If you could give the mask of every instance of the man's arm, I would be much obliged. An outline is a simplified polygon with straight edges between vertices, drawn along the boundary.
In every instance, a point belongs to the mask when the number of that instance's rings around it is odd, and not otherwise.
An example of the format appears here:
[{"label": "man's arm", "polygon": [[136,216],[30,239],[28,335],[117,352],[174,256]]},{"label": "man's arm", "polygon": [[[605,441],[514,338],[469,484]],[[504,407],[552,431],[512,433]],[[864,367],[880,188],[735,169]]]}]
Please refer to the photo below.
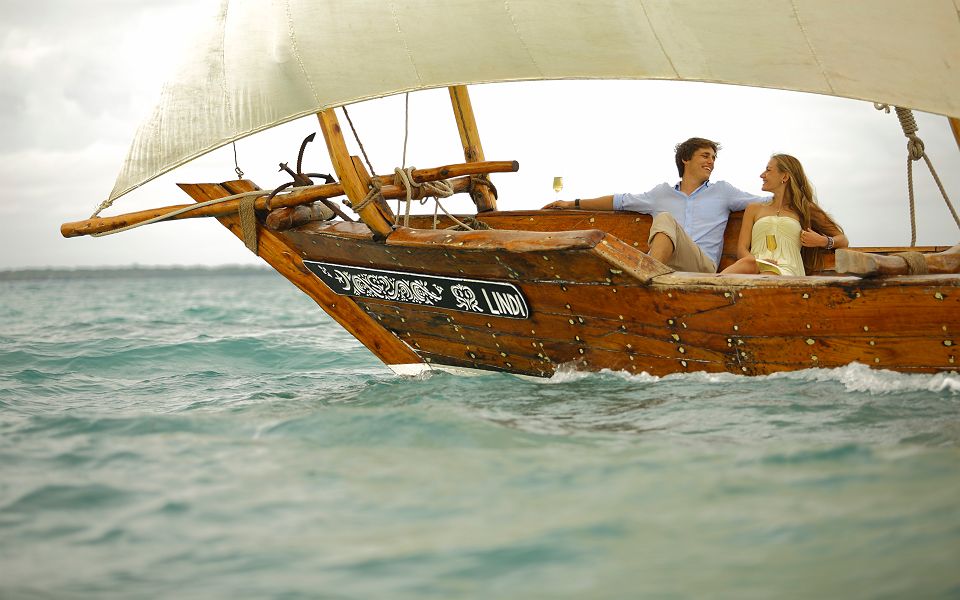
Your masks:
[{"label": "man's arm", "polygon": [[613,203],[613,195],[609,195],[600,197],[588,199],[580,199],[568,201],[562,200],[558,200],[545,205],[542,209],[577,209],[586,210],[609,211],[614,210]]},{"label": "man's arm", "polygon": [[718,184],[722,184],[726,186],[725,195],[727,199],[728,210],[732,212],[741,210],[745,210],[748,205],[752,203],[758,203],[770,201],[771,196],[760,196],[749,193],[739,189],[726,182],[718,182]]}]

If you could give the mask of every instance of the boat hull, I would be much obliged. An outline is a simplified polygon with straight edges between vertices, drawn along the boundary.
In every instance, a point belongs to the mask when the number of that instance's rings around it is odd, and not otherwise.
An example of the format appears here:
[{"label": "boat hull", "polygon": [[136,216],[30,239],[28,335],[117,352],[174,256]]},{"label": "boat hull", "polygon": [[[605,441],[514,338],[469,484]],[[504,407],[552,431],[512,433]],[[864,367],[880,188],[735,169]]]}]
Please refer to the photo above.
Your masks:
[{"label": "boat hull", "polygon": [[960,304],[960,279],[950,274],[880,279],[828,276],[799,277],[656,274],[645,280],[643,269],[632,269],[623,254],[644,254],[602,231],[581,231],[563,238],[568,246],[520,247],[502,231],[448,232],[399,231],[385,244],[347,234],[343,225],[315,224],[282,235],[306,260],[360,266],[384,276],[430,276],[510,283],[521,291],[530,309],[526,319],[497,313],[497,304],[482,315],[424,303],[366,296],[349,287],[330,285],[335,292],[349,298],[429,364],[548,377],[563,365],[593,371],[605,369],[659,375],[689,371],[726,372],[755,375],[815,367],[836,367],[855,362],[906,372],[933,372],[956,370],[955,338]]},{"label": "boat hull", "polygon": [[[866,279],[849,276],[776,277],[771,275],[731,276],[673,273],[645,254],[643,215],[609,213],[596,218],[569,213],[565,214],[498,213],[479,220],[502,225],[509,221],[513,229],[466,231],[400,228],[384,241],[375,241],[364,224],[319,221],[280,233],[258,228],[262,257],[307,294],[400,375],[414,375],[437,368],[456,372],[497,371],[547,378],[563,367],[589,371],[609,370],[658,375],[695,371],[756,375],[818,367],[827,368],[856,363],[904,372],[930,373],[956,370],[960,305],[960,276],[932,275]],[[471,286],[476,306],[451,304],[451,296]],[[237,216],[219,220],[242,237]],[[222,193],[242,191],[243,186],[233,182]],[[520,299],[505,299],[513,288]],[[560,219],[566,219],[571,230],[564,231]]]}]

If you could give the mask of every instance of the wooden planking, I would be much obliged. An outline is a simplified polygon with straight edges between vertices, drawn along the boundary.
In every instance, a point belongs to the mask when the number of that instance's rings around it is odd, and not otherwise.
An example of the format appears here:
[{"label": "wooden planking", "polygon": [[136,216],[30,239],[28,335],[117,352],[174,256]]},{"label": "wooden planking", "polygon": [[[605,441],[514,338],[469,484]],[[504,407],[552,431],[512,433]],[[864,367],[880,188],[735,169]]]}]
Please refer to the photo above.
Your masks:
[{"label": "wooden planking", "polygon": [[960,298],[960,278],[944,275],[897,278],[896,282],[843,277],[718,276],[683,273],[654,276],[647,285],[643,276],[621,266],[645,260],[642,252],[598,230],[531,232],[502,230],[467,232],[398,229],[385,244],[372,243],[358,224],[312,224],[287,233],[289,243],[307,257],[369,267],[457,277],[511,281],[524,292],[533,314],[529,320],[505,319],[431,307],[360,298],[356,300],[371,316],[416,350],[419,356],[434,363],[548,376],[559,364],[576,363],[582,370],[617,369],[661,375],[681,371],[729,372],[753,375],[806,368],[839,366],[855,361],[907,371],[928,372],[955,370],[954,341]]},{"label": "wooden planking", "polygon": [[[422,362],[415,352],[372,319],[349,298],[337,295],[324,284],[305,267],[294,249],[287,245],[279,235],[258,226],[258,242],[259,256],[310,297],[335,320],[362,343],[376,356],[387,364],[406,364]],[[258,189],[252,182],[243,180],[214,184],[179,184],[183,190],[198,202],[247,191]],[[242,240],[243,235],[238,214],[217,218],[221,223]]]},{"label": "wooden planking", "polygon": [[489,328],[470,319],[459,318],[420,308],[401,307],[365,300],[362,304],[398,335],[423,355],[452,357],[462,365],[524,372],[539,371],[551,372],[559,364],[574,362],[584,369],[618,368],[625,365],[654,374],[664,374],[679,371],[724,371],[753,375],[815,367],[837,367],[856,361],[873,366],[930,372],[956,369],[956,348],[944,344],[953,338],[934,339],[924,336],[875,336],[862,331],[849,335],[795,332],[788,336],[751,336],[712,330],[672,328],[665,325],[643,328],[630,323],[615,324],[597,319],[564,319],[562,315],[536,314],[535,318],[520,325],[494,320]]},{"label": "wooden planking", "polygon": [[507,332],[467,326],[455,321],[443,325],[437,314],[400,309],[398,314],[390,307],[364,301],[366,309],[382,313],[383,322],[424,355],[452,357],[457,365],[525,372],[552,372],[558,364],[577,363],[581,369],[621,368],[625,366],[659,375],[680,371],[722,371],[753,375],[815,367],[837,367],[856,361],[873,366],[920,372],[955,370],[956,350],[928,337],[901,336],[897,338],[875,339],[866,334],[849,337],[819,337],[810,345],[806,336],[748,338],[713,333],[705,338],[710,342],[702,345],[691,335],[674,340],[664,331],[660,339],[641,336],[631,331],[600,329],[595,322],[569,327],[566,337],[557,337],[563,331],[541,316],[529,323],[529,332]]},{"label": "wooden planking", "polygon": [[[930,372],[955,369],[956,359],[954,342],[958,326],[948,321],[942,336],[929,336],[938,322],[930,319],[911,328],[877,325],[864,329],[862,317],[854,313],[842,318],[813,321],[810,328],[785,320],[778,325],[784,333],[776,336],[755,326],[757,305],[748,301],[731,302],[729,298],[711,298],[715,306],[702,306],[699,312],[684,306],[687,315],[672,316],[674,311],[628,311],[616,317],[583,316],[575,310],[578,300],[571,297],[568,312],[546,312],[539,298],[550,293],[539,288],[554,287],[546,284],[525,289],[532,307],[537,309],[531,320],[509,320],[427,307],[364,299],[360,300],[362,306],[424,356],[451,357],[459,365],[527,372],[550,371],[558,364],[577,361],[581,368],[592,370],[628,366],[655,374],[692,370],[723,371],[754,375],[819,366],[834,367],[857,361],[876,366]],[[610,287],[569,286],[567,290],[592,294],[594,306],[607,306],[628,297],[614,298]],[[958,308],[955,294],[952,305],[941,307],[940,317],[947,317]]]},{"label": "wooden planking", "polygon": [[[804,288],[798,278],[791,287],[774,286],[756,290],[744,282],[728,287],[708,287],[697,290],[657,285],[647,287],[545,283],[520,283],[534,313],[531,320],[510,320],[410,305],[361,300],[405,340],[411,337],[419,343],[418,352],[466,360],[463,347],[471,345],[475,354],[493,361],[487,368],[512,369],[524,361],[541,371],[528,348],[531,343],[543,344],[544,352],[554,364],[579,360],[591,362],[590,355],[597,352],[627,353],[645,370],[682,366],[687,370],[726,371],[757,374],[816,366],[837,366],[854,361],[879,361],[876,365],[930,371],[953,369],[952,353],[958,327],[954,317],[960,307],[960,292],[955,278],[938,278],[943,286],[916,279],[897,286],[877,284],[854,290],[845,283]],[[509,350],[513,367],[490,346],[488,337]],[[597,368],[612,368],[614,357],[606,356]],[[423,339],[436,339],[435,343],[425,344]],[[899,311],[891,315],[891,304]]]}]

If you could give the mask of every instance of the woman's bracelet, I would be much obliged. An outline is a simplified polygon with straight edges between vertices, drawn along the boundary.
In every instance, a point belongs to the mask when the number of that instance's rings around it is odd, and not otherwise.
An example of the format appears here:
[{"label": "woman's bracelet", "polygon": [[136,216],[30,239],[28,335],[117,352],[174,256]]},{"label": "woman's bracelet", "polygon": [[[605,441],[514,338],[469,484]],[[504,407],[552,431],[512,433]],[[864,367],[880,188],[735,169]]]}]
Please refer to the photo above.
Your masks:
[{"label": "woman's bracelet", "polygon": [[826,244],[825,249],[828,250],[832,250],[834,247],[834,238],[830,236],[826,236]]}]

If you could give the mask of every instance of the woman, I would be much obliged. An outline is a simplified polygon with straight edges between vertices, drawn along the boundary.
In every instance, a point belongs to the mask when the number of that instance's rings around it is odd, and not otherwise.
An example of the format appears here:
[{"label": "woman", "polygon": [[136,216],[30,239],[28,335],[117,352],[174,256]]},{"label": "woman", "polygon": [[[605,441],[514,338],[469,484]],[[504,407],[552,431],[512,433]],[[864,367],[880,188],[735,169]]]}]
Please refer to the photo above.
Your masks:
[{"label": "woman", "polygon": [[760,176],[763,182],[762,190],[773,193],[771,202],[749,204],[745,210],[737,247],[738,261],[722,271],[722,274],[754,274],[762,272],[799,276],[822,269],[822,251],[848,247],[849,242],[840,226],[816,204],[812,188],[799,161],[790,155],[776,154],[770,160],[765,170]]}]

